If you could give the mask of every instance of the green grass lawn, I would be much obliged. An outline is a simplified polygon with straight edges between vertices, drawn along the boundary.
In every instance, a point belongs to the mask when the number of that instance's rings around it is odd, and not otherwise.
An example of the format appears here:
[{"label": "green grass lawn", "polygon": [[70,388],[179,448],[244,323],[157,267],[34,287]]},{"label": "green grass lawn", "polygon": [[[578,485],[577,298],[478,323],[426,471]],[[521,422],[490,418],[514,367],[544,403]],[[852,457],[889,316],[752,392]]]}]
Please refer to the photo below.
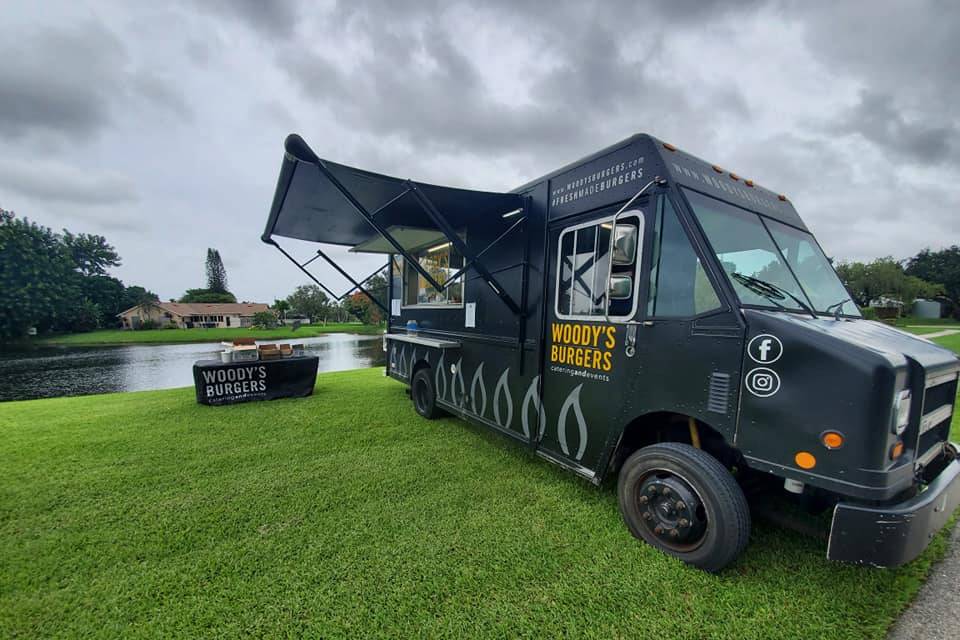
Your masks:
[{"label": "green grass lawn", "polygon": [[749,548],[739,562],[719,577],[694,570],[632,539],[620,519],[613,487],[597,488],[537,458],[509,440],[453,419],[426,421],[415,415],[402,386],[375,369],[320,375],[314,397],[222,407],[197,406],[192,389],[2,403],[0,413],[0,637],[400,637],[421,636],[474,637],[879,638],[918,589],[931,564],[946,548],[943,532],[918,561],[897,570],[858,568],[825,561],[825,543],[761,522],[756,523]]},{"label": "green grass lawn", "polygon": [[948,329],[960,329],[960,322],[952,318],[931,319],[910,317],[905,317],[896,319],[895,326],[906,331],[920,335],[937,332]]},{"label": "green grass lawn", "polygon": [[216,342],[243,337],[252,337],[258,339],[274,339],[295,340],[299,338],[312,337],[333,332],[342,332],[362,334],[372,334],[383,333],[384,327],[357,323],[331,323],[326,325],[311,325],[303,326],[294,331],[289,327],[280,327],[273,329],[232,328],[214,329],[195,328],[191,329],[123,330],[101,330],[85,333],[59,335],[37,339],[36,343],[45,344],[70,345],[74,346],[136,344],[145,343],[149,344],[207,342]]},{"label": "green grass lawn", "polygon": [[954,334],[952,335],[938,338],[934,338],[933,341],[958,353],[960,353],[960,334]]}]

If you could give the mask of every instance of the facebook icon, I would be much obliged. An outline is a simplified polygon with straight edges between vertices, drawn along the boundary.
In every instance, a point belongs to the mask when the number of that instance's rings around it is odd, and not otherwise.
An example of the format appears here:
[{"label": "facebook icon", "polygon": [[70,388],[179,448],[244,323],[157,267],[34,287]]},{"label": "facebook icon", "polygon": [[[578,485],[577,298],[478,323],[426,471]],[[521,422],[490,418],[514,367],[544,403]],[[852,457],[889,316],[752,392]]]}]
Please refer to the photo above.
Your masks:
[{"label": "facebook icon", "polygon": [[781,341],[777,337],[770,334],[761,334],[751,339],[748,345],[748,356],[755,362],[762,364],[768,364],[777,361],[782,356],[783,348]]}]

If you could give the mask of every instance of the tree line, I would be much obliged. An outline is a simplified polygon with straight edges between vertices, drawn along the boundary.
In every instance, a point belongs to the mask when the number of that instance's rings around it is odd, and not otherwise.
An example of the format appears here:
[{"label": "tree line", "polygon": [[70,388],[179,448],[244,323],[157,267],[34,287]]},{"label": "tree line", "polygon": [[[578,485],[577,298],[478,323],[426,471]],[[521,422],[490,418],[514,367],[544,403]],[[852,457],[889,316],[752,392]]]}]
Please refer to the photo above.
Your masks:
[{"label": "tree line", "polygon": [[[333,300],[316,284],[298,286],[287,298],[275,300],[272,309],[280,320],[292,315],[306,319],[309,323],[344,322],[358,320],[365,324],[380,324],[384,322],[385,316],[382,309],[373,302],[364,294],[358,291],[337,302]],[[370,279],[364,286],[383,306],[389,308],[387,297],[387,280],[379,274]]]},{"label": "tree line", "polygon": [[904,311],[909,311],[910,303],[919,298],[940,301],[945,314],[960,319],[960,246],[955,245],[935,252],[928,248],[905,260],[897,260],[890,256],[879,258],[869,262],[838,262],[835,266],[837,273],[854,301],[862,308],[868,307],[875,301],[886,297],[904,303]]},{"label": "tree line", "polygon": [[83,233],[75,234],[65,229],[60,234],[25,218],[18,218],[13,212],[0,209],[0,339],[17,339],[35,328],[39,332],[80,332],[117,324],[116,313],[147,301],[158,301],[156,294],[140,286],[128,286],[117,278],[107,275],[107,269],[122,264],[119,255],[103,236]]}]

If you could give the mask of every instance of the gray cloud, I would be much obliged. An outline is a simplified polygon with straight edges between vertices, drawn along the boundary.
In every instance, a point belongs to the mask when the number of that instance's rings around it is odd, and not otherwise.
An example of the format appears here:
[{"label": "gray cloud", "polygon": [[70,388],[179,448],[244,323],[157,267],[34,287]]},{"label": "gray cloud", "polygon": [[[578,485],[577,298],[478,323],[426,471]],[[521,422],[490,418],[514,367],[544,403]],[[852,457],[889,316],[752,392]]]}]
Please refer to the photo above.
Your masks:
[{"label": "gray cloud", "polygon": [[926,0],[914,4],[885,0],[870,4],[869,12],[857,4],[820,5],[816,3],[791,3],[791,15],[805,26],[805,36],[811,55],[823,62],[829,74],[847,79],[857,92],[856,102],[848,109],[824,120],[823,128],[832,135],[860,135],[899,162],[904,159],[926,165],[951,164],[960,167],[960,118],[956,109],[960,93],[954,61],[960,58],[960,5]]},{"label": "gray cloud", "polygon": [[138,198],[134,185],[128,177],[115,172],[80,168],[55,161],[32,158],[0,156],[0,189],[48,203],[68,203],[76,205],[108,205],[135,202]]},{"label": "gray cloud", "polygon": [[104,131],[122,108],[138,108],[145,104],[170,111],[181,117],[189,117],[190,109],[174,85],[149,71],[137,70],[123,41],[100,22],[88,20],[64,26],[31,28],[16,38],[5,38],[0,45],[0,135],[9,139],[22,138],[30,134],[58,134],[74,140],[90,139]]},{"label": "gray cloud", "polygon": [[0,133],[8,137],[19,137],[33,129],[47,129],[79,137],[88,137],[106,125],[109,119],[110,94],[116,90],[116,70],[125,60],[124,47],[114,35],[96,23],[67,28],[43,28],[16,38],[4,38],[0,45]]},{"label": "gray cloud", "polygon": [[193,111],[180,91],[175,88],[175,84],[171,81],[160,77],[150,72],[145,72],[130,79],[130,90],[133,95],[161,108],[182,119],[187,120],[193,118]]},{"label": "gray cloud", "polygon": [[927,117],[916,115],[910,119],[896,106],[894,96],[869,90],[862,90],[858,103],[833,126],[837,133],[857,133],[901,159],[906,158],[922,164],[936,164],[960,161],[960,128],[957,124],[944,122],[933,122]]},{"label": "gray cloud", "polygon": [[[504,44],[517,37],[548,62],[546,69],[523,79],[515,99],[498,97],[497,87],[480,71],[486,51],[464,51],[460,30],[469,29],[455,5],[410,7],[387,4],[370,11],[369,5],[350,4],[325,37],[347,39],[361,50],[356,60],[346,61],[335,45],[320,53],[304,42],[283,47],[277,61],[309,100],[329,107],[343,125],[390,138],[419,149],[436,152],[461,151],[527,157],[519,162],[537,167],[546,156],[569,159],[665,119],[678,120],[706,112],[707,100],[712,120],[745,119],[751,113],[746,98],[733,86],[704,89],[702,97],[692,99],[679,84],[656,75],[663,35],[670,27],[661,18],[651,21],[649,8],[626,2],[620,6],[603,4],[585,18],[577,3],[555,3],[547,13],[532,5],[507,3],[495,10],[480,10],[489,24],[505,25]],[[623,24],[641,24],[646,13],[646,27],[624,35]],[[719,5],[703,11],[729,12]]]},{"label": "gray cloud", "polygon": [[[231,283],[243,300],[271,300],[299,285],[300,274],[258,241],[274,188],[284,135],[300,132],[322,156],[362,167],[434,182],[491,189],[510,188],[638,131],[647,131],[789,196],[831,256],[850,259],[909,255],[924,247],[960,242],[960,137],[957,110],[960,94],[953,62],[960,56],[960,6],[934,3],[815,4],[796,0],[613,2],[492,0],[482,3],[392,0],[317,5],[303,0],[151,4],[133,11],[127,3],[109,0],[94,5],[52,0],[41,11],[23,2],[4,14],[14,36],[0,42],[0,135],[6,154],[0,164],[0,195],[5,206],[53,227],[108,234],[125,260],[117,276],[157,291],[166,299],[201,283],[205,247],[216,246],[229,261]],[[361,255],[345,258],[359,275],[373,269]]]},{"label": "gray cloud", "polygon": [[216,0],[212,2],[202,3],[198,6],[212,12],[216,15],[231,17],[247,27],[268,37],[288,37],[292,35],[297,25],[300,14],[300,6],[293,0]]}]

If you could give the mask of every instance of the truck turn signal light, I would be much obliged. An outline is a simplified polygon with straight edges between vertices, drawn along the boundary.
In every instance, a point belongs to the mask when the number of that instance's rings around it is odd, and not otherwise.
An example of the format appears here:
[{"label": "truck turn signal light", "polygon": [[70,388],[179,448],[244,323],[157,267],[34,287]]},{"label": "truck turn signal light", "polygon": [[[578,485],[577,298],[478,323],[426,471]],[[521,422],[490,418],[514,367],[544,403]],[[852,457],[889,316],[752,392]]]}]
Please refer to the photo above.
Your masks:
[{"label": "truck turn signal light", "polygon": [[821,439],[824,446],[829,449],[838,449],[843,445],[844,441],[843,435],[835,431],[828,431],[822,434]]},{"label": "truck turn signal light", "polygon": [[899,458],[903,454],[904,450],[904,443],[898,440],[891,448],[890,452],[890,456],[891,460],[895,460]]},{"label": "truck turn signal light", "polygon": [[797,466],[803,469],[812,469],[816,464],[816,459],[810,452],[800,451],[795,456],[795,462]]}]

